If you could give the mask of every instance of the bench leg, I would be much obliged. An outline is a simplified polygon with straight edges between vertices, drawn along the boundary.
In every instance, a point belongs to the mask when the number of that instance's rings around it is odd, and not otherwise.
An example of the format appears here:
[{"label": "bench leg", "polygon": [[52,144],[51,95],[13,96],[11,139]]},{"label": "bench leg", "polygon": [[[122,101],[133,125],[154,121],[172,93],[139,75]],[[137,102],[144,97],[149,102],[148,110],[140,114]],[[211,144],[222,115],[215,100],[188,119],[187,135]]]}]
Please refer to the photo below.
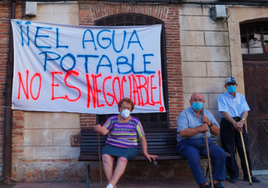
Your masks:
[{"label": "bench leg", "polygon": [[87,168],[86,181],[86,188],[89,188],[90,180],[90,164],[88,164],[86,168]]}]

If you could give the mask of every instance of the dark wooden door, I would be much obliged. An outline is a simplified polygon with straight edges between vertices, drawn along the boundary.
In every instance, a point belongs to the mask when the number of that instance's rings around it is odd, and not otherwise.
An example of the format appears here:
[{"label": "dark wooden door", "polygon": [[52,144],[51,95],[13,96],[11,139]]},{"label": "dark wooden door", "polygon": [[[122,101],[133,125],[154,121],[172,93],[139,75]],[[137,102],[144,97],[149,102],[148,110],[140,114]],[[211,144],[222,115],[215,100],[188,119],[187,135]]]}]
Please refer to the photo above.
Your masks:
[{"label": "dark wooden door", "polygon": [[250,148],[250,152],[252,164],[254,170],[261,170],[268,169],[268,61],[244,61],[244,71],[245,91],[246,99],[250,107],[249,115],[247,121],[248,133]]}]

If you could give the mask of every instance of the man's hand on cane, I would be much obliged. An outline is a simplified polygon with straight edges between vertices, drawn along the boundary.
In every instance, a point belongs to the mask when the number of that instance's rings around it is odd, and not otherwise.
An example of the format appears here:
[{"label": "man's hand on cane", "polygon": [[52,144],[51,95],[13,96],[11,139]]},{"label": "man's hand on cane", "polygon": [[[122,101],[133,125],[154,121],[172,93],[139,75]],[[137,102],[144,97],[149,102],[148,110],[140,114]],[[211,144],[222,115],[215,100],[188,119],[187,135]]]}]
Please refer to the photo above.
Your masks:
[{"label": "man's hand on cane", "polygon": [[237,131],[242,132],[243,132],[243,126],[244,126],[243,122],[239,121],[240,122],[236,122],[235,126],[234,126]]},{"label": "man's hand on cane", "polygon": [[202,114],[201,119],[203,123],[203,125],[199,126],[204,130],[201,132],[206,132],[210,129],[208,127],[210,124],[210,122],[208,118],[206,118],[208,117],[204,115],[204,109],[202,109]]},{"label": "man's hand on cane", "polygon": [[211,125],[211,124],[210,120],[206,117],[208,116],[202,115],[201,119],[204,124]]},{"label": "man's hand on cane", "polygon": [[204,133],[208,131],[209,130],[208,126],[209,125],[205,123],[201,125],[200,126],[200,131]]}]

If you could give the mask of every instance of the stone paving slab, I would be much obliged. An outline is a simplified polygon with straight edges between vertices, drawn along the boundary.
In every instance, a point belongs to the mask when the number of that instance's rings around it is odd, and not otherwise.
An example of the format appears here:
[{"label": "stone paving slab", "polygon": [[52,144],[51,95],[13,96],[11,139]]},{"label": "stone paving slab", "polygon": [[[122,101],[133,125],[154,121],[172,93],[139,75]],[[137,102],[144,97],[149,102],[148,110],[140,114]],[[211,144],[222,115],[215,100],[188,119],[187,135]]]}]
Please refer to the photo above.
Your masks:
[{"label": "stone paving slab", "polygon": [[[196,188],[198,187],[194,180],[192,179],[186,179],[182,180],[129,180],[119,181],[117,188]],[[60,183],[28,183],[6,184],[0,184],[0,188],[85,188],[85,183],[73,182],[64,182]],[[264,175],[266,176],[258,176],[258,178],[263,182],[259,183],[254,183],[251,185],[249,185],[249,182],[244,181],[240,179],[238,181],[236,184],[232,184],[227,180],[223,182],[226,188],[268,188],[268,175]],[[101,188],[100,183],[98,182],[94,182],[90,184],[90,188]],[[102,188],[106,188],[107,182],[103,182]]]}]

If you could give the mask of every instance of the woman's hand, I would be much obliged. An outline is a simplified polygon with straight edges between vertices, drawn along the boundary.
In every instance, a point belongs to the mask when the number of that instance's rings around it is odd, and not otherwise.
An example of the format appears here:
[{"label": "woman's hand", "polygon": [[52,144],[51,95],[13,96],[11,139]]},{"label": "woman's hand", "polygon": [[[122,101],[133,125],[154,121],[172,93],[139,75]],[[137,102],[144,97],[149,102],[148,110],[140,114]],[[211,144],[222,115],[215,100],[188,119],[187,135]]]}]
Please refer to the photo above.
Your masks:
[{"label": "woman's hand", "polygon": [[94,127],[94,131],[98,133],[102,133],[101,125],[99,124],[98,124]]},{"label": "woman's hand", "polygon": [[143,136],[139,138],[140,140],[143,152],[146,158],[151,162],[153,158],[153,161],[155,161],[155,158],[159,157],[155,155],[152,155],[148,154],[147,147],[147,142],[145,136]]},{"label": "woman's hand", "polygon": [[108,132],[107,128],[103,127],[99,124],[98,124],[94,127],[94,131],[102,135],[104,135],[108,134],[109,130]]},{"label": "woman's hand", "polygon": [[159,157],[156,155],[151,155],[147,153],[148,154],[144,154],[147,159],[151,162],[153,158],[154,163],[155,162],[155,158]]}]

